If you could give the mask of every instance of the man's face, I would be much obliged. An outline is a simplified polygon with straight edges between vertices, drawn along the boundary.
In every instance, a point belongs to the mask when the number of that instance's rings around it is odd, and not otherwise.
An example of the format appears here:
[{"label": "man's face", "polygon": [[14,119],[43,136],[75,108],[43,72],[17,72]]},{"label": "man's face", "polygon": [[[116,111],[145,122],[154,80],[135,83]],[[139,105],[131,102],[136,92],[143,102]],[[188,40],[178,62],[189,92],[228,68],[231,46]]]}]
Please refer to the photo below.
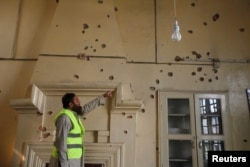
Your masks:
[{"label": "man's face", "polygon": [[83,113],[82,112],[82,108],[80,104],[79,98],[76,96],[75,96],[72,103],[71,108],[74,112],[75,111],[78,115],[82,115]]}]

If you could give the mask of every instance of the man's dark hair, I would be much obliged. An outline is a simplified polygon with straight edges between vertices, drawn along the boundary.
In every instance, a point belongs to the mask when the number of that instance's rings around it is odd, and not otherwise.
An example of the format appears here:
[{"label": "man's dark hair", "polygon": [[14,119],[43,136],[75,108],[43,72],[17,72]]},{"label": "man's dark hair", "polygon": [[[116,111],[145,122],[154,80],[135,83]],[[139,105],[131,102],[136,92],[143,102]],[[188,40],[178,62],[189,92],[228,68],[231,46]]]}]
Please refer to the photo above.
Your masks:
[{"label": "man's dark hair", "polygon": [[72,103],[75,96],[75,94],[73,93],[66,93],[62,98],[62,102],[64,110],[65,109],[69,108],[69,104],[71,101]]}]

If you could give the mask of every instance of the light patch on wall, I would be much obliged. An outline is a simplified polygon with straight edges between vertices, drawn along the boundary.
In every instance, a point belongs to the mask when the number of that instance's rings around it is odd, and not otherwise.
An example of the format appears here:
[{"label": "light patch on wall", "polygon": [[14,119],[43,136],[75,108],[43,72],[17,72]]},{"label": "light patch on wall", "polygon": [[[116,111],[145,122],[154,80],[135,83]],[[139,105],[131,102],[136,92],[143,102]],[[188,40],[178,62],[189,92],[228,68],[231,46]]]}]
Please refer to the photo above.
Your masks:
[{"label": "light patch on wall", "polygon": [[14,152],[13,150],[14,154],[19,155],[17,156],[21,158],[20,159],[22,162],[25,161],[25,156],[23,155],[15,149],[14,148]]}]

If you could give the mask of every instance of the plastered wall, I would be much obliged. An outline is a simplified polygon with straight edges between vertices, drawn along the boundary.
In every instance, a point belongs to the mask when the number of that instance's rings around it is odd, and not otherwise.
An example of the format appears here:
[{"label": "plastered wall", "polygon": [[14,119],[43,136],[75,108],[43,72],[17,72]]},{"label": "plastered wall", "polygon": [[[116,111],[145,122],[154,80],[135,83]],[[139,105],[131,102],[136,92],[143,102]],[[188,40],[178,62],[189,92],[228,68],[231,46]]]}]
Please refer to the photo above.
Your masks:
[{"label": "plastered wall", "polygon": [[[250,150],[250,143],[249,129],[250,131],[249,111],[246,98],[245,89],[249,87],[250,79],[249,75],[250,65],[244,60],[249,59],[250,29],[249,19],[250,13],[250,4],[247,0],[211,1],[206,0],[192,1],[177,0],[177,19],[181,27],[182,39],[179,43],[171,41],[172,26],[174,21],[173,2],[160,0],[134,1],[105,0],[89,1],[76,0],[73,2],[68,0],[50,1],[41,0],[34,2],[30,0],[14,0],[0,3],[1,12],[6,13],[0,21],[1,26],[0,77],[0,100],[1,110],[0,125],[1,129],[0,156],[1,166],[11,166],[12,156],[22,154],[19,150],[14,150],[16,132],[18,117],[16,113],[9,105],[12,99],[28,97],[31,84],[35,82],[51,82],[70,83],[97,82],[126,83],[130,84],[135,97],[144,101],[144,106],[138,114],[137,120],[136,155],[136,166],[157,166],[157,90],[172,90],[211,91],[228,91],[232,127],[233,148],[237,150]],[[85,53],[90,56],[89,59],[78,59],[77,53]],[[213,69],[213,59],[220,60],[219,68]]]}]

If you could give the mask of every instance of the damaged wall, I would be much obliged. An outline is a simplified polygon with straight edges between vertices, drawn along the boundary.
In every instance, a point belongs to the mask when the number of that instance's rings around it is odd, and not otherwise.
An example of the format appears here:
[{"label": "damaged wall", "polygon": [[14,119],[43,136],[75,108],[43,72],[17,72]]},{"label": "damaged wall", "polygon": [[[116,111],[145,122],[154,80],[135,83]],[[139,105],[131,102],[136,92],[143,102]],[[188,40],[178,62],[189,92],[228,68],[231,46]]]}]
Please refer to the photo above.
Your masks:
[{"label": "damaged wall", "polygon": [[[28,89],[33,82],[76,83],[92,82],[117,83],[129,83],[136,99],[141,99],[145,105],[138,114],[137,120],[136,151],[136,166],[157,166],[157,97],[157,91],[161,90],[222,91],[226,90],[229,94],[229,106],[232,118],[232,126],[233,148],[240,150],[249,150],[250,130],[249,112],[246,99],[245,89],[249,87],[250,80],[249,73],[250,67],[248,62],[250,50],[248,46],[250,42],[250,25],[248,19],[250,15],[250,3],[246,0],[239,1],[231,0],[226,2],[214,0],[210,1],[204,0],[177,1],[177,19],[180,25],[182,35],[182,39],[179,43],[173,42],[170,38],[174,21],[173,2],[160,0],[135,1],[131,2],[116,0],[88,0],[84,1],[80,0],[71,1],[67,0],[52,1],[38,1],[31,3],[31,0],[13,1],[6,6],[16,17],[10,16],[13,20],[3,19],[0,23],[7,27],[12,26],[11,35],[3,34],[2,43],[16,43],[15,56],[11,55],[13,47],[3,47],[0,57],[1,73],[0,78],[1,82],[0,95],[2,109],[1,124],[2,135],[7,136],[6,140],[1,139],[1,156],[1,166],[10,166],[12,155],[17,156],[22,153],[18,150],[14,152],[15,129],[17,122],[17,114],[8,105],[11,99],[29,97]],[[90,59],[78,59],[78,53],[85,53]],[[219,68],[213,68],[213,60],[220,60]],[[5,129],[8,120],[13,124],[7,133]],[[20,2],[22,2],[20,15],[15,13]],[[7,57],[15,60],[22,59],[29,59],[30,61],[18,61],[6,60]],[[15,28],[19,31],[14,39],[16,33]],[[16,24],[18,17],[20,22]],[[5,71],[11,71],[7,75]],[[36,126],[38,131],[40,126]]]}]

